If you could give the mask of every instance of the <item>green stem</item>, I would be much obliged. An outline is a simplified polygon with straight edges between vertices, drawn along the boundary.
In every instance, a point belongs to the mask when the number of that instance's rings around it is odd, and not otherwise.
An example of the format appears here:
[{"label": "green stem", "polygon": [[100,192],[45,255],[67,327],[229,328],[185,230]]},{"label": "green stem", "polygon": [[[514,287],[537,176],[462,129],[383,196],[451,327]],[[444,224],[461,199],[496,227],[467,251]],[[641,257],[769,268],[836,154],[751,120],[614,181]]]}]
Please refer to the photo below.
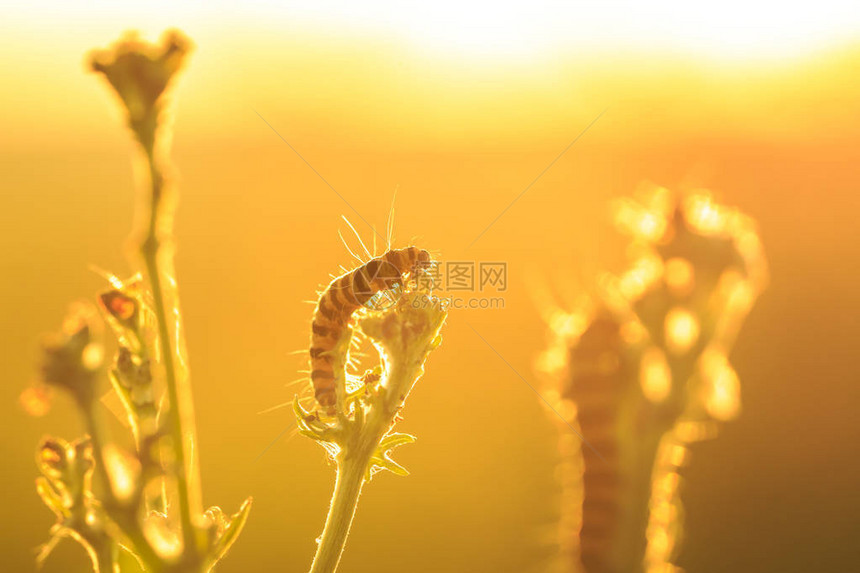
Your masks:
[{"label": "green stem", "polygon": [[369,453],[359,459],[354,457],[343,457],[338,462],[336,482],[334,492],[323,532],[311,569],[310,573],[333,573],[336,569],[341,558],[356,510],[357,504],[364,482],[366,470],[370,457]]},{"label": "green stem", "polygon": [[[150,216],[147,228],[147,233],[140,246],[153,297],[153,308],[157,322],[158,336],[170,407],[169,424],[176,465],[176,480],[178,495],[180,520],[185,551],[196,553],[197,547],[192,518],[192,512],[188,477],[187,473],[188,469],[183,424],[187,422],[192,427],[193,423],[188,413],[183,412],[177,380],[175,359],[177,350],[171,342],[172,338],[169,327],[159,259],[161,254],[161,242],[171,238],[170,213],[165,212],[163,177],[156,164],[152,146],[144,146],[150,170],[151,196]],[[168,217],[167,223],[162,222],[161,216]]]}]

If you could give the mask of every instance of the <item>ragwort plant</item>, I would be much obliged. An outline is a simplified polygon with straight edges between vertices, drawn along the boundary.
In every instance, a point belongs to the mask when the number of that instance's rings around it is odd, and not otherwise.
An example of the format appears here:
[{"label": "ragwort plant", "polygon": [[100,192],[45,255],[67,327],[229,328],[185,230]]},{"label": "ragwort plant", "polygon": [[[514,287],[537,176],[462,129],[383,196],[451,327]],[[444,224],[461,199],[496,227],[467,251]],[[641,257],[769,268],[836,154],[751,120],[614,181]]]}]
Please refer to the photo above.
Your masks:
[{"label": "ragwort plant", "polygon": [[[91,303],[75,304],[59,333],[44,342],[42,385],[25,392],[25,402],[38,409],[46,388],[60,389],[71,395],[85,421],[87,435],[70,443],[58,438],[45,438],[38,449],[37,462],[41,475],[36,482],[38,493],[57,518],[49,540],[37,556],[40,564],[62,538],[73,538],[85,548],[97,573],[117,572],[129,554],[149,573],[192,573],[209,571],[224,556],[245,525],[250,509],[250,497],[231,518],[216,506],[203,511],[199,475],[194,451],[196,441],[189,375],[173,262],[173,219],[177,195],[169,177],[169,128],[166,124],[166,93],[185,60],[191,44],[179,32],[168,32],[159,45],[147,44],[129,35],[110,49],[92,54],[90,67],[106,79],[123,105],[145,169],[146,189],[141,193],[130,263],[139,270],[129,281],[109,276],[110,286],[97,297],[98,312]],[[120,399],[134,439],[134,451],[127,451],[107,435],[101,399],[104,374]],[[105,322],[116,339],[118,350],[112,362],[105,362],[101,323]]]}]

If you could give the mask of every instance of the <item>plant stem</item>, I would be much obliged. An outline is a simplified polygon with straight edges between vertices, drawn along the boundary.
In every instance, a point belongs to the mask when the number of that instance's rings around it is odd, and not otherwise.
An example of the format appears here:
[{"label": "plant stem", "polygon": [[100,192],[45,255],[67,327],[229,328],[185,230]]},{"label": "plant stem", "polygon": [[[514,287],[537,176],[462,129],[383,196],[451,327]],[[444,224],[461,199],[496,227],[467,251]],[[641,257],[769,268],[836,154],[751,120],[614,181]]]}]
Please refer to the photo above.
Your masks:
[{"label": "plant stem", "polygon": [[[354,517],[359,496],[369,467],[384,437],[393,426],[395,419],[412,387],[424,372],[424,363],[434,344],[446,315],[437,309],[417,310],[404,303],[397,311],[387,313],[380,317],[364,320],[361,325],[366,334],[381,345],[381,352],[387,356],[384,380],[379,392],[365,405],[357,404],[355,419],[348,419],[340,428],[339,453],[337,457],[337,474],[334,492],[325,525],[310,573],[335,573]],[[342,369],[335,369],[341,373],[338,384],[343,384]]]},{"label": "plant stem", "polygon": [[[393,423],[397,410],[391,407],[391,391],[383,393],[370,409],[363,423],[349,420],[344,428],[349,436],[337,457],[337,469],[335,486],[330,507],[310,573],[334,573],[341,558],[356,510],[358,501],[372,457],[381,440]],[[417,372],[403,373],[399,364],[395,363],[389,374],[389,380],[393,388],[399,389],[408,381],[413,382],[420,375],[421,369],[420,364]]]},{"label": "plant stem", "polygon": [[[157,324],[161,358],[163,364],[170,408],[169,422],[176,467],[175,477],[177,486],[181,527],[185,551],[197,554],[197,547],[193,523],[185,442],[185,431],[193,432],[193,415],[188,411],[183,411],[183,404],[180,399],[176,369],[176,353],[178,349],[171,343],[172,339],[168,321],[160,264],[160,259],[164,254],[161,248],[163,242],[172,239],[172,215],[165,204],[164,178],[155,160],[153,145],[144,145],[149,168],[151,191],[150,215],[146,235],[140,245],[140,249],[149,279],[153,300],[153,308]],[[182,427],[186,423],[190,426],[187,430]]]},{"label": "plant stem", "polygon": [[338,460],[336,483],[331,503],[324,528],[311,569],[311,573],[331,573],[336,570],[345,546],[346,541],[356,510],[358,499],[361,492],[370,455],[369,453],[359,458],[345,456]]},{"label": "plant stem", "polygon": [[[134,552],[144,563],[148,572],[161,571],[162,561],[144,535],[140,527],[137,517],[137,508],[121,503],[116,497],[104,453],[104,431],[94,408],[91,406],[82,408],[92,444],[95,468],[104,484],[104,498],[103,505],[105,512],[128,539]],[[97,551],[97,556],[100,560],[105,556]],[[113,573],[112,569],[99,570]]]},{"label": "plant stem", "polygon": [[95,563],[99,573],[115,573],[119,569],[114,567],[117,559],[118,546],[111,540],[107,538],[107,542],[101,544],[93,548]]}]

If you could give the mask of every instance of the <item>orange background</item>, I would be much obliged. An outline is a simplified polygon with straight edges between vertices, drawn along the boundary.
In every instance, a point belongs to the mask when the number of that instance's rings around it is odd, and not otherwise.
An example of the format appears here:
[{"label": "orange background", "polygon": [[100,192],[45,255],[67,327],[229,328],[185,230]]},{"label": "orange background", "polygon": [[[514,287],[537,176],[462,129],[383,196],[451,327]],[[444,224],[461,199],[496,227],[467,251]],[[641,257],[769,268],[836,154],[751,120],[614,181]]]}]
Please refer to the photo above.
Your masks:
[{"label": "orange background", "polygon": [[[857,321],[860,291],[857,215],[860,210],[860,44],[848,41],[786,56],[717,58],[678,50],[596,47],[535,53],[521,58],[462,57],[380,32],[350,34],[259,18],[206,23],[176,17],[198,46],[176,90],[174,157],[181,191],[177,263],[196,405],[205,503],[233,511],[248,494],[256,498],[249,525],[218,571],[301,570],[309,566],[335,477],[318,446],[301,437],[280,440],[256,460],[292,419],[288,409],[257,413],[293,397],[285,383],[298,378],[304,359],[289,353],[307,346],[311,307],[302,302],[350,257],[336,236],[344,213],[368,242],[373,232],[259,119],[258,112],[366,219],[384,234],[392,193],[398,185],[394,239],[439,251],[443,260],[506,261],[510,280],[504,310],[452,311],[443,339],[407,406],[401,428],[420,440],[396,453],[412,476],[380,475],[366,488],[342,565],[345,571],[540,571],[549,555],[555,500],[555,422],[529,388],[470,330],[472,325],[532,384],[549,388],[532,367],[548,338],[531,296],[533,284],[548,284],[568,303],[589,287],[596,271],[622,269],[624,241],[611,229],[607,203],[648,179],[672,188],[705,185],[758,220],[770,266],[772,282],[746,322],[731,360],[741,379],[743,411],[714,441],[695,445],[684,491],[688,528],[679,563],[691,572],[846,571],[860,564],[860,443]],[[0,506],[0,549],[6,571],[32,571],[34,548],[46,539],[52,517],[34,493],[34,448],[44,433],[73,438],[83,431],[70,403],[59,398],[47,418],[29,418],[17,405],[17,396],[35,376],[40,335],[58,325],[68,301],[93,295],[104,285],[88,264],[124,275],[128,269],[122,255],[135,204],[130,142],[118,109],[101,80],[83,72],[86,50],[106,45],[139,20],[86,13],[68,20],[48,12],[3,23],[0,159],[0,335],[5,383],[0,387],[3,502]],[[607,113],[470,249],[466,246],[605,108]],[[87,571],[83,550],[64,541],[44,570]]]}]

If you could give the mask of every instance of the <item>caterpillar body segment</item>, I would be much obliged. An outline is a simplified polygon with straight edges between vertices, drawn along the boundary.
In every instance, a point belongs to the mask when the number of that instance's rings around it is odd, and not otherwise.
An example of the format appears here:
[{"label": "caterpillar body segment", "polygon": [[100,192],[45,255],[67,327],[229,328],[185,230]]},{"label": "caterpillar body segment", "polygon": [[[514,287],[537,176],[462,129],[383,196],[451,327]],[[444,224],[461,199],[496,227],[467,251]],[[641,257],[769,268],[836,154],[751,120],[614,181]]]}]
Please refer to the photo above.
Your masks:
[{"label": "caterpillar body segment", "polygon": [[334,279],[321,295],[313,315],[309,353],[310,377],[317,403],[327,412],[333,412],[336,400],[335,352],[355,311],[369,304],[376,294],[403,286],[406,275],[414,276],[417,272],[430,267],[431,261],[429,252],[414,246],[401,249],[393,249]]}]

